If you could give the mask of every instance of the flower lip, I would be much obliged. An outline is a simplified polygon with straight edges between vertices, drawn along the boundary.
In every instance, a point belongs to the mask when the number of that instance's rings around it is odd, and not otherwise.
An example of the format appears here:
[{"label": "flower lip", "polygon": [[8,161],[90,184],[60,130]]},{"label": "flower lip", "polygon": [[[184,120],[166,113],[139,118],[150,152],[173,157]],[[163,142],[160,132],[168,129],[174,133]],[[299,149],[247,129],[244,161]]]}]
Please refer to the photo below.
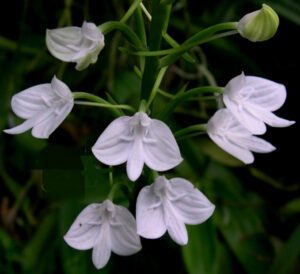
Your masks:
[{"label": "flower lip", "polygon": [[[92,256],[92,260],[96,268],[99,269],[105,266],[110,258],[111,252],[123,256],[128,256],[137,253],[141,248],[140,238],[136,232],[136,221],[130,212],[125,207],[114,205],[110,200],[106,200],[100,204],[91,204],[84,208],[77,217],[67,232],[64,237],[65,242],[70,246],[76,249],[82,250],[93,249]],[[114,212],[114,218],[112,221],[111,216],[107,216],[107,213],[109,213]]]},{"label": "flower lip", "polygon": [[126,168],[129,179],[133,181],[138,179],[142,172],[144,164],[153,170],[164,171],[172,168],[179,164],[182,160],[178,146],[174,137],[171,131],[166,124],[158,120],[149,118],[145,112],[138,112],[132,117],[126,116],[120,117],[114,120],[104,131],[100,136],[92,149],[93,153],[98,160],[108,165],[118,165],[127,162]]},{"label": "flower lip", "polygon": [[143,188],[138,195],[136,207],[137,229],[138,234],[144,238],[153,239],[161,237],[166,231],[174,241],[180,245],[185,245],[188,241],[187,231],[184,224],[200,224],[209,218],[213,213],[215,206],[196,188],[188,181],[182,178],[174,178],[169,180],[163,176],[159,176],[152,185]]}]

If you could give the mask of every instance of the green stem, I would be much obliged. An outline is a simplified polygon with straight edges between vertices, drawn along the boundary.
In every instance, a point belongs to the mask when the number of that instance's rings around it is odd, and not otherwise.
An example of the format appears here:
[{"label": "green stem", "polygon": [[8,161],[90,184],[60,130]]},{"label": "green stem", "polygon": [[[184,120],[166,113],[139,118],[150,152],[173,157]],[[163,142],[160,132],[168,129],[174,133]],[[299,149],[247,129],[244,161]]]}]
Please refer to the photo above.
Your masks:
[{"label": "green stem", "polygon": [[152,90],[147,103],[146,107],[148,110],[150,106],[155,97],[162,80],[168,67],[163,67],[159,72],[155,82],[153,86]]},{"label": "green stem", "polygon": [[94,106],[99,107],[115,109],[123,109],[128,110],[134,113],[135,111],[136,110],[132,107],[128,105],[119,105],[107,104],[92,102],[78,101],[73,102],[78,105]]},{"label": "green stem", "polygon": [[[81,99],[86,99],[90,101],[104,105],[114,106],[102,98],[93,94],[88,93],[84,92],[73,92],[73,96],[74,100]],[[123,115],[123,113],[119,110],[115,108],[110,108],[110,110],[115,116],[119,117]]]},{"label": "green stem", "polygon": [[[170,54],[160,60],[160,67],[167,66],[171,64],[181,57],[182,54],[194,47],[201,44],[223,37],[230,36],[239,32],[236,31],[236,24],[235,22],[233,23],[226,23],[213,26],[202,31],[195,35],[195,36],[199,40],[192,39],[193,37],[188,40],[181,45],[180,47],[173,49],[166,50],[154,53],[155,54],[163,55],[166,54]],[[223,27],[225,31],[227,27],[229,29],[234,29],[227,32],[219,34],[214,35],[213,36],[214,32],[220,31],[221,26],[222,27]],[[149,52],[145,51],[145,53],[149,54]],[[135,53],[137,54],[140,52],[138,51]],[[153,54],[152,52],[151,55]]]},{"label": "green stem", "polygon": [[143,48],[143,44],[142,43],[138,37],[126,24],[116,21],[109,21],[98,26],[99,30],[105,35],[109,33],[114,30],[118,30],[122,32],[122,33],[129,42],[133,44],[136,48]]},{"label": "green stem", "polygon": [[121,19],[120,21],[121,23],[125,23],[132,15],[135,11],[138,6],[139,6],[142,1],[143,0],[135,0],[125,14]]},{"label": "green stem", "polygon": [[[113,185],[113,174],[112,170],[110,171],[109,172],[109,183],[112,188]],[[112,168],[112,166],[109,167]]]},{"label": "green stem", "polygon": [[223,93],[224,88],[220,87],[214,87],[207,86],[203,87],[200,87],[189,90],[173,98],[166,106],[163,112],[159,115],[159,119],[162,120],[166,119],[178,105],[192,97],[197,95],[200,94],[208,92],[211,93]]},{"label": "green stem", "polygon": [[[148,50],[153,51],[159,50],[161,42],[162,34],[163,29],[165,25],[165,21],[167,17],[167,5],[161,3],[160,0],[153,0],[152,3],[153,11],[153,15],[150,27],[150,31],[148,43]],[[149,97],[153,86],[155,82],[158,71],[158,67],[159,63],[158,58],[154,56],[155,57],[146,57],[145,68],[143,75],[142,82],[141,99],[147,100]]]},{"label": "green stem", "polygon": [[[162,90],[158,88],[157,91],[160,94],[165,97],[173,99],[176,96],[174,95],[169,93]],[[141,79],[142,79],[142,74],[140,70],[139,71],[138,67],[134,66],[134,70],[137,76]]]},{"label": "green stem", "polygon": [[107,199],[110,199],[108,200],[113,201],[114,196],[116,191],[121,184],[122,183],[117,183],[113,184],[109,193],[107,197]]},{"label": "green stem", "polygon": [[[180,46],[180,44],[175,41],[166,31],[163,31],[162,36],[163,34],[163,37],[169,44],[170,45],[174,48],[176,48]],[[149,21],[153,20],[152,19],[152,17],[146,8],[143,4],[144,3],[140,3],[140,6],[142,10],[145,14]],[[186,52],[183,56],[183,57],[187,62],[194,63],[195,61],[191,55],[187,53]]]},{"label": "green stem", "polygon": [[146,112],[147,112],[147,105],[146,107],[147,102],[145,100],[141,100],[139,107],[139,111]]},{"label": "green stem", "polygon": [[144,45],[148,44],[147,43],[146,35],[145,26],[141,9],[142,8],[138,7],[135,12],[135,13],[136,31],[138,36]]},{"label": "green stem", "polygon": [[158,89],[157,92],[161,95],[167,98],[172,99],[176,96],[172,94],[171,94],[160,89]]},{"label": "green stem", "polygon": [[213,40],[232,35],[238,33],[237,31],[233,30],[234,31],[229,31],[224,33],[218,34],[200,41],[196,41],[188,44],[184,44],[175,48],[162,50],[156,51],[133,51],[126,48],[120,47],[119,49],[124,52],[132,55],[145,56],[158,56],[165,55],[178,54],[178,53],[182,54],[182,52],[186,51],[196,46]]},{"label": "green stem", "polygon": [[[147,41],[145,27],[144,21],[141,9],[142,8],[138,7],[137,8],[135,11],[135,18],[136,32],[138,36],[142,42],[145,47],[147,46]],[[145,57],[141,56],[139,58],[140,63],[140,67],[141,71],[144,71],[145,63]]]},{"label": "green stem", "polygon": [[153,20],[152,19],[152,16],[151,15],[146,8],[143,3],[140,3],[140,6],[142,10],[145,14],[149,21]]},{"label": "green stem", "polygon": [[174,136],[177,138],[181,137],[185,135],[189,135],[191,133],[200,132],[198,131],[205,132],[206,130],[206,124],[199,124],[195,125],[189,126],[174,133]]}]

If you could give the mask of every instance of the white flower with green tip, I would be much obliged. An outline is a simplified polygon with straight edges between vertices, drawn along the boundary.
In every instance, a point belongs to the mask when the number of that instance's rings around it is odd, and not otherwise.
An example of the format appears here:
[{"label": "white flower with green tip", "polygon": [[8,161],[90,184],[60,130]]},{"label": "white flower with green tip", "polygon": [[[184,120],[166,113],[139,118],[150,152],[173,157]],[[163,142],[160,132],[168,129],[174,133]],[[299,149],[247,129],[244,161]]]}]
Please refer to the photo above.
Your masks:
[{"label": "white flower with green tip", "polygon": [[94,23],[84,22],[82,27],[75,27],[73,26],[48,30],[46,32],[46,43],[49,50],[52,55],[61,60],[67,62],[76,62],[76,70],[82,70],[86,68],[97,61],[99,53],[103,49],[104,45],[104,36]]}]

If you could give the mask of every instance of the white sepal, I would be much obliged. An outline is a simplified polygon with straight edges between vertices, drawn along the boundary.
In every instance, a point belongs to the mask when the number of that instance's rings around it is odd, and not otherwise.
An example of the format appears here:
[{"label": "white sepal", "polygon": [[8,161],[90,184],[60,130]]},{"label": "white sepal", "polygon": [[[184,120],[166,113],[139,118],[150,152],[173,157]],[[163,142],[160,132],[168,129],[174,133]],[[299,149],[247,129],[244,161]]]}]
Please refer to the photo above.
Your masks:
[{"label": "white sepal", "polygon": [[230,110],[226,109],[220,109],[212,116],[208,122],[207,127],[207,132],[210,138],[219,146],[224,150],[230,154],[237,158],[246,164],[250,164],[254,161],[254,157],[251,151],[261,153],[265,153],[272,152],[276,148],[268,142],[262,139],[252,135],[250,131],[241,124],[231,112]]},{"label": "white sepal", "polygon": [[180,245],[185,245],[188,241],[187,230],[186,232],[185,224],[200,224],[209,218],[213,213],[215,206],[196,188],[187,180],[180,178],[175,178],[168,180],[163,176],[159,176],[152,185],[144,187],[140,192],[137,199],[136,211],[137,225],[137,232],[141,237],[152,239],[161,237],[167,230],[171,238]]},{"label": "white sepal", "polygon": [[61,60],[67,62],[73,62],[77,63],[76,68],[78,70],[83,70],[91,64],[95,63],[101,50],[103,49],[104,45],[104,36],[94,23],[84,22],[81,28],[79,27],[67,27],[50,30],[47,30],[46,35],[46,43],[49,50],[52,55]]},{"label": "white sepal", "polygon": [[250,76],[245,76],[243,72],[241,75],[237,76],[229,81],[224,90],[223,99],[226,106],[240,122],[242,124],[253,134],[264,134],[266,131],[265,123],[271,126],[278,127],[285,127],[293,124],[296,122],[283,119],[278,117],[274,114],[272,112],[280,108],[284,104],[286,97],[286,90],[284,85],[260,77]]},{"label": "white sepal", "polygon": [[142,112],[138,112],[132,117],[125,116],[115,119],[104,131],[100,136],[92,149],[93,153],[98,160],[107,165],[118,165],[127,162],[127,174],[130,180],[135,181],[141,174],[144,163],[151,168],[158,171],[164,171],[172,168],[178,165],[182,160],[178,146],[174,137],[171,131],[167,125],[160,121],[155,119],[150,119],[146,113]]},{"label": "white sepal", "polygon": [[11,102],[12,109],[16,115],[26,120],[21,124],[13,128],[4,130],[7,134],[20,134],[32,128],[32,135],[37,138],[48,138],[53,131],[57,128],[72,110],[74,103],[72,94],[68,87],[61,81],[54,76],[50,84],[43,84],[34,86],[14,95]]},{"label": "white sepal", "polygon": [[92,257],[92,261],[97,269],[103,268],[107,263],[112,252],[122,256],[127,256],[137,253],[141,248],[140,238],[136,232],[136,223],[134,218],[130,212],[124,207],[115,205],[109,200],[105,200],[103,203],[99,204],[94,203],[87,206],[77,217],[64,237],[67,244],[76,249],[84,250],[93,248]]}]

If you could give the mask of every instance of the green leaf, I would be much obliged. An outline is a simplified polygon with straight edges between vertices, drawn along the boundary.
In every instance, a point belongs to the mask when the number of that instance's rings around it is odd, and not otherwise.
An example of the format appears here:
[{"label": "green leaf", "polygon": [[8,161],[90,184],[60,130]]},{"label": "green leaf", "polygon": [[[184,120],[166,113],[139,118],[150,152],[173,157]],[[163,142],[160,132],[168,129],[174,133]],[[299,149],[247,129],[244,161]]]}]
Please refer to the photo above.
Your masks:
[{"label": "green leaf", "polygon": [[[23,251],[23,267],[25,272],[34,273],[34,270],[40,262],[43,257],[49,248],[49,242],[50,243],[54,243],[50,240],[57,238],[52,236],[55,230],[56,220],[56,216],[54,212],[52,212],[45,217],[32,238]],[[53,244],[50,246],[54,247]]]},{"label": "green leaf", "polygon": [[115,78],[114,77],[113,90],[113,94],[119,103],[123,104],[128,102],[132,106],[138,106],[139,102],[138,98],[141,86],[141,80],[137,77],[135,73],[131,71],[124,71],[122,72],[117,74]]},{"label": "green leaf", "polygon": [[263,213],[262,209],[263,203],[261,199],[254,194],[245,191],[235,176],[228,170],[216,164],[210,164],[207,176],[212,180],[211,183],[215,191],[219,204],[216,205],[216,209],[213,217],[219,229],[225,240],[247,273],[253,274],[262,273],[266,273],[270,266],[274,256],[274,251],[269,238],[265,233],[261,214]]},{"label": "green leaf", "polygon": [[273,274],[280,274],[293,273],[297,273],[291,270],[293,269],[293,268],[298,261],[297,260],[300,254],[300,224],[297,225],[299,226],[297,226],[288,240],[281,249],[274,263],[270,269],[268,273]]},{"label": "green leaf", "polygon": [[84,166],[83,177],[84,175],[84,184],[85,202],[88,203],[101,202],[105,200],[110,190],[109,179],[109,174],[110,168],[102,168],[97,160],[92,156],[80,156]]},{"label": "green leaf", "polygon": [[300,198],[295,198],[297,199],[292,200],[285,204],[283,208],[282,207],[282,212],[286,214],[292,214],[299,213],[300,211]]},{"label": "green leaf", "polygon": [[188,244],[182,247],[183,258],[187,269],[189,274],[201,274],[212,273],[212,270],[214,267],[216,259],[216,254],[217,234],[216,230],[210,218],[209,220],[199,225],[191,226],[187,226],[188,234],[189,239]]}]

